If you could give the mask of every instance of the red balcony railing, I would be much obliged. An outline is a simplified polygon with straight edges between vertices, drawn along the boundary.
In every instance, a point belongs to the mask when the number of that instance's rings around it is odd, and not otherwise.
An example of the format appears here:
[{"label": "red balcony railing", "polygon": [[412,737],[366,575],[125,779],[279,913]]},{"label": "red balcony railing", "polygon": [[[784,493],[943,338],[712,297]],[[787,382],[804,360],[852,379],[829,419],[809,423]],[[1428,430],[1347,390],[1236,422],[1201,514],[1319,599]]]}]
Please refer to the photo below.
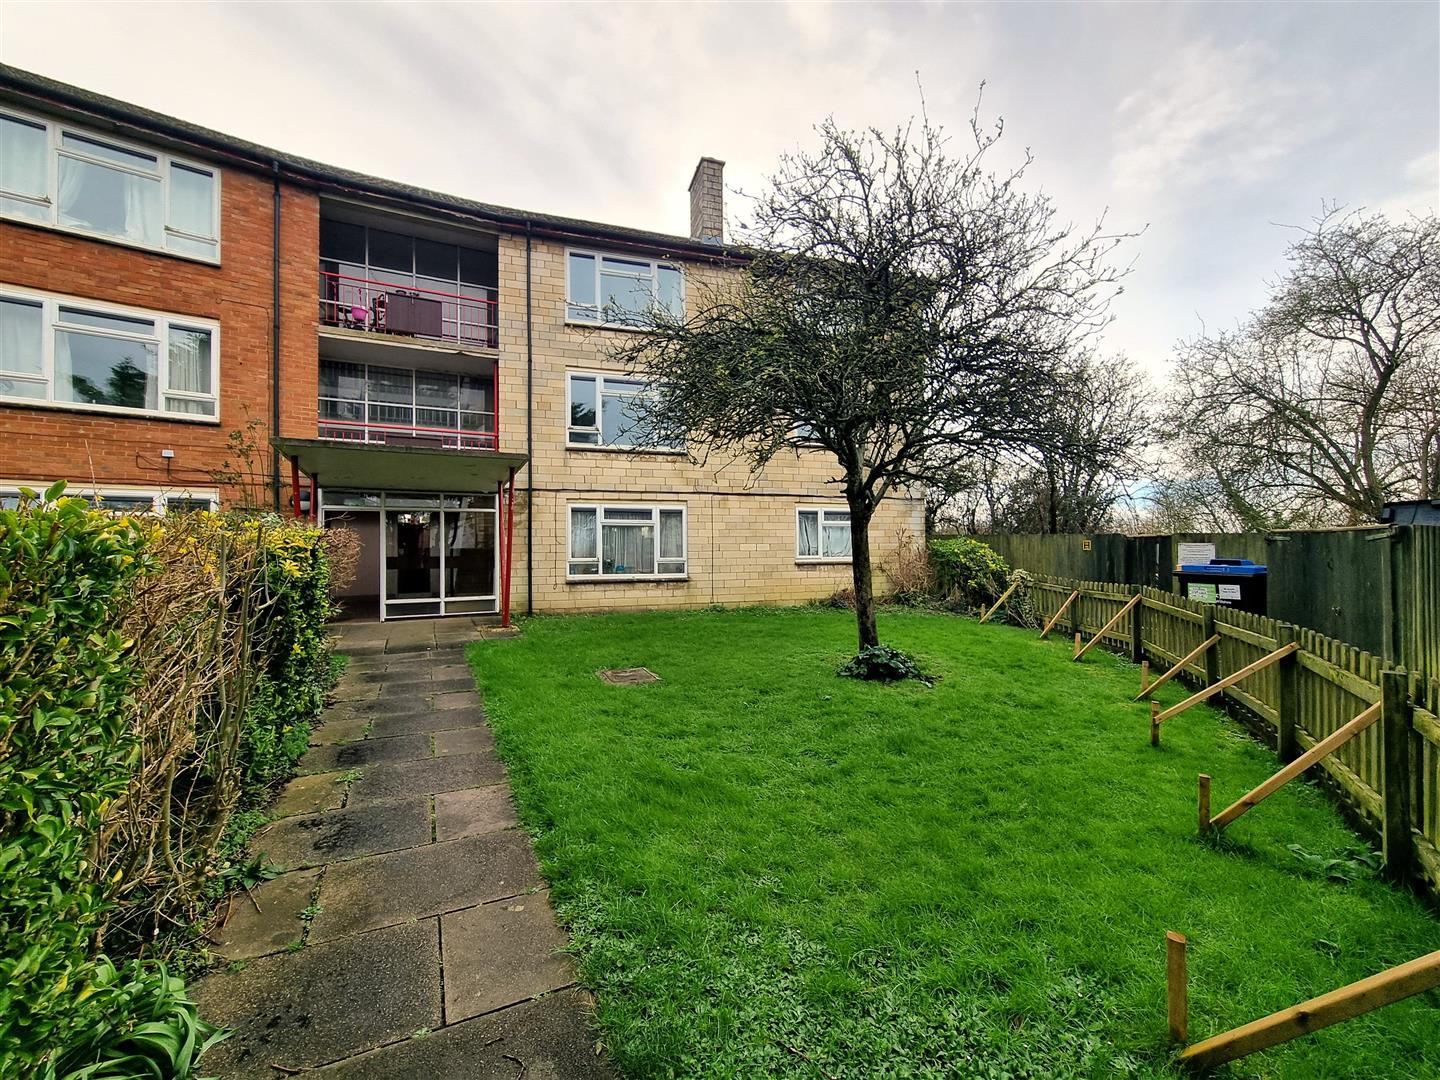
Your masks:
[{"label": "red balcony railing", "polygon": [[319,438],[362,443],[426,447],[440,449],[495,451],[498,445],[498,435],[492,418],[490,431],[465,430],[453,428],[410,426],[326,419],[319,422]]},{"label": "red balcony railing", "polygon": [[481,348],[498,349],[498,297],[496,288],[463,285],[477,295],[464,295],[361,278],[320,270],[320,322],[324,325],[388,335],[442,341]]}]

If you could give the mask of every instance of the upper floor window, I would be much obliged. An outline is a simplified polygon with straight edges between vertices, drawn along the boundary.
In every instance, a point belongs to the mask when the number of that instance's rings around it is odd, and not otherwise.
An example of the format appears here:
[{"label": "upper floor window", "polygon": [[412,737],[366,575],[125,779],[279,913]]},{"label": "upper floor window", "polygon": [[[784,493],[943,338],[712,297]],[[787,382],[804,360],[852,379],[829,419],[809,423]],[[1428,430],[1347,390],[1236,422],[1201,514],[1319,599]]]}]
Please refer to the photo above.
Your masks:
[{"label": "upper floor window", "polygon": [[[567,443],[579,446],[630,447],[650,445],[642,408],[643,400],[650,392],[648,385],[642,380],[593,372],[569,372],[568,377],[568,420]],[[663,442],[658,448],[676,450],[681,449],[679,442]]]},{"label": "upper floor window", "polygon": [[218,327],[214,323],[31,293],[0,291],[0,400],[194,419],[218,420]]},{"label": "upper floor window", "polygon": [[132,245],[210,261],[219,259],[219,177],[215,169],[57,123],[10,112],[0,112],[0,215],[117,240]]},{"label": "upper floor window", "polygon": [[636,327],[645,325],[653,306],[659,306],[678,318],[684,317],[684,291],[683,272],[680,265],[626,256],[571,250],[567,254],[566,318],[570,321],[610,326]]}]

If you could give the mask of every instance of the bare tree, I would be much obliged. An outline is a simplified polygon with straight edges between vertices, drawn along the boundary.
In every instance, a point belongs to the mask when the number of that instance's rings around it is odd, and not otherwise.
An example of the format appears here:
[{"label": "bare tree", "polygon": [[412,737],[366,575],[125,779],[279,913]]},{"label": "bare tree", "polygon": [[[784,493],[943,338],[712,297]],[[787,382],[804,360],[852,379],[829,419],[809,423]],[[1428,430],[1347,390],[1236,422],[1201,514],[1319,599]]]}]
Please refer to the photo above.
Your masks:
[{"label": "bare tree", "polygon": [[1337,518],[1354,522],[1373,519],[1392,498],[1440,496],[1437,455],[1440,439],[1435,393],[1440,381],[1440,222],[1434,215],[1395,223],[1379,214],[1327,212],[1288,249],[1289,269],[1272,290],[1268,303],[1234,331],[1198,337],[1180,347],[1168,423],[1188,467],[1213,479],[1246,525],[1300,524]]},{"label": "bare tree", "polygon": [[1053,403],[1056,440],[1051,443],[993,455],[972,470],[972,487],[954,493],[953,505],[970,510],[970,531],[1045,533],[1094,531],[1111,525],[1117,505],[1128,497],[1130,484],[1143,470],[1141,456],[1151,441],[1153,422],[1148,406],[1148,380],[1123,356],[1081,355],[1065,378],[1065,389]]},{"label": "bare tree", "polygon": [[751,257],[742,275],[702,296],[692,288],[690,315],[681,320],[656,309],[650,332],[622,341],[614,356],[651,380],[656,391],[640,407],[649,439],[662,443],[683,439],[700,451],[734,453],[757,470],[782,450],[813,448],[834,460],[836,483],[849,505],[859,645],[877,645],[869,526],[882,499],[913,484],[918,489],[973,459],[982,450],[1053,445],[1057,441],[1056,406],[1077,341],[1102,325],[1120,274],[1106,260],[1120,239],[1098,225],[1084,232],[1059,222],[1049,200],[1019,188],[1030,158],[1009,172],[988,172],[986,161],[1002,129],[985,129],[972,117],[973,146],[952,157],[943,132],[923,118],[892,133],[842,131],[832,120],[818,127],[819,148],[783,157],[743,232]]}]

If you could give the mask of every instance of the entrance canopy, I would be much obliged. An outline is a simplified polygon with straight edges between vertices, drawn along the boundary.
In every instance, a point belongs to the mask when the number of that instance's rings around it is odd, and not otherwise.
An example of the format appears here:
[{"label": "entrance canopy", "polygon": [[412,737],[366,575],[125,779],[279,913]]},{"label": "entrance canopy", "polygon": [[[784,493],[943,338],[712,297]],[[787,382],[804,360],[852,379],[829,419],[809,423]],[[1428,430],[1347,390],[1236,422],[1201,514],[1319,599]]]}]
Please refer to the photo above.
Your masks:
[{"label": "entrance canopy", "polygon": [[492,492],[528,461],[526,455],[421,447],[348,443],[330,440],[279,438],[271,441],[281,454],[320,485],[377,491]]}]

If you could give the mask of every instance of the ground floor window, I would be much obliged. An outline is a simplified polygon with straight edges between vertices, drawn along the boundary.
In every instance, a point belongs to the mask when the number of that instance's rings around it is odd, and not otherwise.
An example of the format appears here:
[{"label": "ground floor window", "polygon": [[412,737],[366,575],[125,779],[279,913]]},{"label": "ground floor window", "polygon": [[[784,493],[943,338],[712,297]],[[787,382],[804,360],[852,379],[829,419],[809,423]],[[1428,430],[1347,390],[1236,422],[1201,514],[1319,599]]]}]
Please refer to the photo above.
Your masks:
[{"label": "ground floor window", "polygon": [[[70,497],[86,498],[98,508],[118,514],[144,514],[177,513],[219,509],[218,493],[206,490],[163,490],[127,487],[98,488],[71,484],[64,493]],[[53,481],[0,481],[0,508],[13,509],[18,505],[21,487],[42,493]]]},{"label": "ground floor window", "polygon": [[851,516],[849,510],[818,507],[801,507],[797,509],[796,544],[796,560],[849,560],[852,554],[851,541]]},{"label": "ground floor window", "polygon": [[569,507],[568,575],[572,578],[623,578],[684,577],[687,572],[686,510],[683,506],[573,505]]}]

